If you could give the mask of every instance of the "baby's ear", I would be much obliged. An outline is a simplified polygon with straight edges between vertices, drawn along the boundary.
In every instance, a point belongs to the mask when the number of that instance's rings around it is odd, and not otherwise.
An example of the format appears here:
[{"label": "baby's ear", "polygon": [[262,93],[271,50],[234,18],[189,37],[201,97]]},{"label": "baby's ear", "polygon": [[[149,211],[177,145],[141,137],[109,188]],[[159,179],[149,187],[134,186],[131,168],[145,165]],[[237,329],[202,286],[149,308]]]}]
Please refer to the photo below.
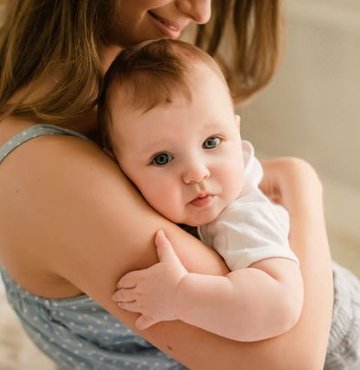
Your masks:
[{"label": "baby's ear", "polygon": [[238,128],[239,130],[240,128],[240,123],[241,119],[239,115],[235,115],[235,122]]}]

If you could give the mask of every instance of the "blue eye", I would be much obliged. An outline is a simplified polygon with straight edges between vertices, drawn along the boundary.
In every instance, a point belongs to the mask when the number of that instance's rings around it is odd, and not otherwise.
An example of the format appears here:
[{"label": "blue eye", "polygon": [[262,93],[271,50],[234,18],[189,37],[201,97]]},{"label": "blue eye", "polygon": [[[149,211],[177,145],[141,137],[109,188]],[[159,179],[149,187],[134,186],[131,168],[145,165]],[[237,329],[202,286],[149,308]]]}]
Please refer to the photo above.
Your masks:
[{"label": "blue eye", "polygon": [[217,147],[221,144],[222,141],[221,138],[217,137],[208,137],[204,142],[202,146],[205,149],[213,149]]},{"label": "blue eye", "polygon": [[163,166],[169,163],[173,158],[169,154],[165,153],[161,153],[157,155],[152,159],[151,164],[158,166]]}]

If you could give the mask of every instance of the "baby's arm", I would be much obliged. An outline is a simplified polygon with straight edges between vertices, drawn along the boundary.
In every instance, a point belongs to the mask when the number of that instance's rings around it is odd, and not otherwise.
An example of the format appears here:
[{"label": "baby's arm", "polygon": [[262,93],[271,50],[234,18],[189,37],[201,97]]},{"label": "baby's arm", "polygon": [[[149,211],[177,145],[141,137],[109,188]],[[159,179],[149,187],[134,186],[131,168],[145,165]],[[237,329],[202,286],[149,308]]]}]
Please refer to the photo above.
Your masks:
[{"label": "baby's arm", "polygon": [[282,258],[269,258],[255,263],[250,267],[231,272],[226,276],[218,276],[188,273],[176,255],[169,240],[165,236],[160,230],[155,238],[160,262],[147,269],[128,273],[120,281],[118,285],[119,289],[114,296],[120,307],[129,311],[142,313],[136,324],[139,329],[143,330],[160,321],[173,320],[178,319],[216,334],[232,339],[242,341],[255,341],[275,336],[287,331],[295,324],[301,312],[303,293],[302,280],[298,265],[293,261]]}]

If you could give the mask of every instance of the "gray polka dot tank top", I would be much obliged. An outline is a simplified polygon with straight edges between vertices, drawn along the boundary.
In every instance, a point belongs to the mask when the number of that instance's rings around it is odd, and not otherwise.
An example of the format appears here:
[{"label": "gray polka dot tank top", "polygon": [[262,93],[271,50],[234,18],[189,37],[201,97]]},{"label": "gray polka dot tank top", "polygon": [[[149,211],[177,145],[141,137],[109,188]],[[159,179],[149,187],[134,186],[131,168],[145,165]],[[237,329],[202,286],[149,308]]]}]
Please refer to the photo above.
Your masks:
[{"label": "gray polka dot tank top", "polygon": [[[178,369],[186,369],[137,335],[111,315],[89,297],[85,295],[63,299],[49,299],[33,295],[24,289],[0,266],[1,273],[9,302],[16,313],[28,335],[38,348],[54,361],[59,370],[112,370],[141,369],[145,370]],[[41,124],[32,126],[16,135],[0,148],[0,162],[20,145],[33,138],[43,135],[71,135],[88,140],[85,136],[73,131],[51,125]]]}]

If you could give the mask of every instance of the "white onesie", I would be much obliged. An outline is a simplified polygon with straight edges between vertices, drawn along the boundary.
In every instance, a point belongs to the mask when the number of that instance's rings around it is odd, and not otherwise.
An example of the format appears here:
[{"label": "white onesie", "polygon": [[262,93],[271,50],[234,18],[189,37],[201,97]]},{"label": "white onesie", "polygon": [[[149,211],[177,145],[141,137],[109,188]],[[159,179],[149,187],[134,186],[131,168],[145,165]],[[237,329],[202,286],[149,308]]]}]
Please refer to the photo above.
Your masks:
[{"label": "white onesie", "polygon": [[198,227],[199,236],[204,243],[212,247],[222,256],[231,271],[247,267],[256,262],[268,258],[273,258],[277,257],[290,259],[298,262],[297,258],[290,248],[288,240],[289,230],[289,217],[287,211],[281,206],[273,203],[259,190],[259,184],[263,176],[263,171],[260,163],[254,155],[254,148],[248,141],[243,141],[243,148],[245,167],[244,185],[237,199],[223,210],[221,214],[213,222]]}]

